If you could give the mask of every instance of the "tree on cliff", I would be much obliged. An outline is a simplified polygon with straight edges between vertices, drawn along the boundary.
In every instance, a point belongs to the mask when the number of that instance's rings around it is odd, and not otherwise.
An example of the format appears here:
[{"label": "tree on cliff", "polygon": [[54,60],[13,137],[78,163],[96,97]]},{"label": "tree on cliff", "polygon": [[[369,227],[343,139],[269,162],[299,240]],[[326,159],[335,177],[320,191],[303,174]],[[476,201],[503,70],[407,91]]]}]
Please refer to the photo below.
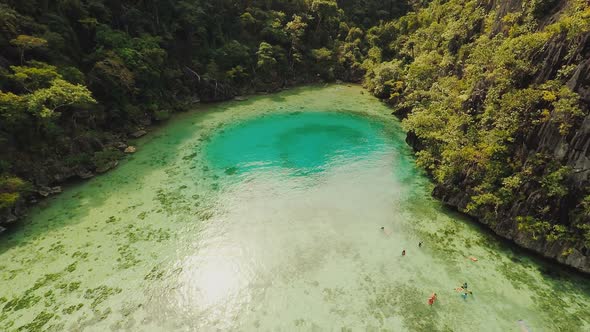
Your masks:
[{"label": "tree on cliff", "polygon": [[20,63],[24,65],[25,57],[25,51],[45,46],[49,43],[45,39],[27,35],[19,35],[14,39],[9,42],[18,48],[20,53]]}]

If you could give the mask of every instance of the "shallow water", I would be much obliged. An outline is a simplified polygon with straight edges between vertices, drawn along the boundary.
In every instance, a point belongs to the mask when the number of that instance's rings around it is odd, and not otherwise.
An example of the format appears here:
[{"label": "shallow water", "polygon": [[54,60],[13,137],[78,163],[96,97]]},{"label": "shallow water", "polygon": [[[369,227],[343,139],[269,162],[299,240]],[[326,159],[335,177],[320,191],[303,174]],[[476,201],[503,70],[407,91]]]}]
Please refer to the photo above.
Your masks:
[{"label": "shallow water", "polygon": [[[356,87],[305,87],[274,95],[203,107],[200,111],[183,114],[139,142],[139,151],[114,171],[71,188],[34,210],[24,225],[0,238],[0,331],[33,330],[76,331],[186,331],[238,330],[286,331],[363,330],[418,331],[523,331],[590,331],[590,288],[588,280],[541,262],[497,239],[475,224],[447,211],[429,195],[432,186],[416,167],[398,123],[389,114],[389,109]],[[464,299],[454,289],[466,281],[474,294]],[[425,303],[433,291],[439,299],[431,308]]]}]

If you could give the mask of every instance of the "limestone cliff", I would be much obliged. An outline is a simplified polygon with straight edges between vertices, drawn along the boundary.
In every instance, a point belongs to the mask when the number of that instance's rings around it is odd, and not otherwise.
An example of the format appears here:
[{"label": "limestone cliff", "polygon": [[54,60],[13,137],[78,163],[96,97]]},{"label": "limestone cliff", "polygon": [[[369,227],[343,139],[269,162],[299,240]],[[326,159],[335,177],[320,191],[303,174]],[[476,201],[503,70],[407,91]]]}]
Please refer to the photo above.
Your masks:
[{"label": "limestone cliff", "polygon": [[[433,195],[445,203],[473,216],[491,228],[495,233],[539,254],[590,274],[590,249],[584,240],[559,239],[549,240],[543,237],[536,237],[519,229],[518,216],[534,215],[541,209],[545,209],[544,213],[559,224],[572,226],[572,222],[590,224],[590,216],[579,208],[580,202],[590,186],[590,114],[586,115],[573,124],[567,135],[563,135],[557,125],[549,120],[533,127],[526,136],[514,141],[512,153],[525,165],[531,165],[536,174],[547,174],[548,163],[535,163],[535,159],[541,154],[570,169],[566,182],[568,194],[557,200],[552,201],[540,194],[541,190],[538,182],[528,181],[522,184],[520,197],[494,211],[487,209],[471,210],[468,206],[476,192],[467,177],[439,183],[433,191]],[[573,67],[566,85],[580,96],[581,106],[586,114],[590,105],[590,33],[586,33],[573,40],[568,40],[563,33],[550,39],[533,59],[539,68],[530,80],[538,84],[555,79],[560,69],[569,66]],[[501,17],[507,12],[523,7],[522,1],[511,1],[490,4],[488,10],[495,9],[498,17],[492,33],[499,33],[502,29]],[[555,20],[564,3],[556,3],[548,11],[542,24],[548,24]],[[410,131],[406,141],[417,150],[423,150],[425,144],[414,132]],[[486,96],[485,88],[475,90],[468,100],[474,103]]]}]

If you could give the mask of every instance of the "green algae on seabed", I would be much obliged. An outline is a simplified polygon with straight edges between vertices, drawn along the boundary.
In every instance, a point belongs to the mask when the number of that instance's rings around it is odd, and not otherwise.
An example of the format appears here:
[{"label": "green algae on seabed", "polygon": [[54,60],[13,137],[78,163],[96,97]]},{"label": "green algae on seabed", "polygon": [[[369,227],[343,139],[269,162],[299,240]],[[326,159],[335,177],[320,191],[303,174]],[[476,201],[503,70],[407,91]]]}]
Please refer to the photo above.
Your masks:
[{"label": "green algae on seabed", "polygon": [[[501,241],[468,220],[444,208],[430,196],[431,184],[416,167],[398,122],[390,116],[390,110],[356,86],[301,87],[275,95],[254,97],[246,101],[204,106],[196,112],[182,114],[138,142],[139,151],[113,171],[71,188],[35,208],[25,223],[0,238],[0,331],[103,331],[247,330],[519,331],[518,320],[524,319],[532,331],[590,331],[590,288],[588,280],[542,262]],[[454,288],[466,281],[475,294],[463,300]],[[434,291],[440,299],[430,308],[425,300]],[[560,271],[547,276],[545,270]],[[379,230],[384,225],[390,236]]]}]

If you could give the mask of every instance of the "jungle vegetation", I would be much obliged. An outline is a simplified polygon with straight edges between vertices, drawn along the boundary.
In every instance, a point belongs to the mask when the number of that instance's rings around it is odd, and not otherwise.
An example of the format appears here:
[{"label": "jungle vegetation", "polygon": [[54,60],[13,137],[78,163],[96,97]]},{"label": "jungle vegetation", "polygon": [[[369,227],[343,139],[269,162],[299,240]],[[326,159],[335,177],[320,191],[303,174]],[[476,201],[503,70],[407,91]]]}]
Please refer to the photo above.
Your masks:
[{"label": "jungle vegetation", "polygon": [[[418,149],[416,162],[431,174],[438,187],[448,195],[468,198],[458,204],[459,209],[491,225],[513,218],[519,231],[529,233],[534,240],[561,241],[590,252],[590,193],[587,183],[578,181],[575,174],[588,171],[567,165],[567,157],[555,158],[561,141],[571,142],[588,112],[590,95],[581,96],[570,87],[580,80],[576,70],[585,71],[589,44],[590,8],[587,1],[576,0],[568,1],[545,0],[507,1],[495,6],[485,1],[451,0],[433,2],[396,20],[383,22],[367,31],[368,53],[364,61],[365,85],[372,93],[390,103],[403,122]],[[534,140],[547,136],[556,140],[549,149],[536,149]]]},{"label": "jungle vegetation", "polygon": [[409,7],[402,1],[271,0],[149,0],[145,1],[99,0],[1,0],[0,9],[0,210],[11,209],[37,187],[58,184],[71,178],[90,176],[94,172],[108,169],[123,154],[112,144],[153,122],[164,121],[174,112],[187,110],[193,102],[225,100],[237,95],[262,91],[272,91],[299,83],[336,80],[360,81],[365,73],[361,66],[364,50],[364,29],[383,19],[393,19],[405,13]]},{"label": "jungle vegetation", "polygon": [[[243,94],[280,89],[297,84],[321,81],[362,82],[371,93],[389,103],[418,143],[417,162],[432,175],[435,182],[447,190],[468,191],[470,198],[463,210],[492,224],[517,202],[529,204],[528,214],[515,216],[521,230],[549,240],[564,240],[590,247],[590,190],[571,184],[571,174],[577,171],[548,154],[527,152],[522,143],[540,126],[551,122],[565,138],[574,134],[589,108],[567,83],[582,60],[580,48],[590,29],[590,8],[587,1],[531,0],[496,2],[481,0],[155,0],[133,1],[111,0],[1,0],[0,9],[0,209],[11,209],[37,186],[58,183],[85,172],[94,172],[123,154],[112,143],[152,122],[165,121],[172,113],[185,110],[198,100],[203,102],[228,99]],[[557,61],[546,64],[547,50],[557,44],[565,48]],[[533,203],[526,200],[533,187],[537,198]],[[570,215],[562,215],[565,203]]]}]

